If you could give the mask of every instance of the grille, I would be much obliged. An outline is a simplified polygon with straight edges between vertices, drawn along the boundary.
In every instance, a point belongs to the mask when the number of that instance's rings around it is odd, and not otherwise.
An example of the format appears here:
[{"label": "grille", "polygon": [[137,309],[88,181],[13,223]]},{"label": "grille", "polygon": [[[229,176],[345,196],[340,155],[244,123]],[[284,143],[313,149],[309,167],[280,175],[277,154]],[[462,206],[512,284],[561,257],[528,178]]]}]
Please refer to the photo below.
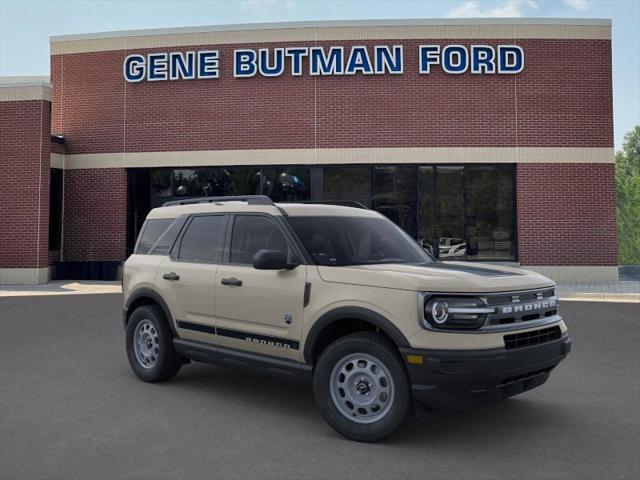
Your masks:
[{"label": "grille", "polygon": [[559,326],[555,326],[549,328],[514,334],[504,336],[505,348],[508,350],[526,347],[546,343],[561,338],[561,331]]},{"label": "grille", "polygon": [[[486,298],[487,306],[496,307],[496,313],[488,314],[485,326],[491,327],[495,327],[536,320],[543,319],[557,314],[557,299],[553,288],[533,291],[515,292],[507,294],[489,295]],[[509,307],[508,311],[505,307]]]}]

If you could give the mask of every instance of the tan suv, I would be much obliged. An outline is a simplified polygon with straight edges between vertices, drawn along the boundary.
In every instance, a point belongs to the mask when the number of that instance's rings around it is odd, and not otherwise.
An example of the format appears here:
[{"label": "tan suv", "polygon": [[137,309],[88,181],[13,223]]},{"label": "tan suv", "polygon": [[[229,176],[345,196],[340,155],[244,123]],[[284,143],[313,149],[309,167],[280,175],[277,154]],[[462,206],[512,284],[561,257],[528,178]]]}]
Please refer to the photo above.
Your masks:
[{"label": "tan suv", "polygon": [[132,256],[125,263],[123,281],[126,345],[130,366],[140,379],[150,382],[168,380],[190,359],[230,367],[244,367],[312,383],[316,401],[325,420],[342,435],[358,441],[375,441],[390,435],[418,404],[432,410],[448,409],[505,398],[541,385],[571,348],[566,326],[558,314],[553,282],[538,274],[514,268],[489,265],[435,261],[410,237],[380,213],[363,208],[312,203],[274,203],[266,196],[195,198],[166,204],[149,212]]}]

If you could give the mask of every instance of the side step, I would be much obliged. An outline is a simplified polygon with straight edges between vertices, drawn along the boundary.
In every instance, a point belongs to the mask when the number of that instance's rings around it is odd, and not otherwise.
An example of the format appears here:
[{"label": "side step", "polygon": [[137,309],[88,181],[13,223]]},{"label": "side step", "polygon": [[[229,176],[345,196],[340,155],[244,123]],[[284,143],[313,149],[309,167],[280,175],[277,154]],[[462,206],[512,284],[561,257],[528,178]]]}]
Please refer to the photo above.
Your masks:
[{"label": "side step", "polygon": [[173,341],[176,352],[181,356],[192,360],[224,367],[244,369],[281,378],[299,381],[310,384],[312,380],[312,366],[298,362],[226,348],[200,342],[175,338]]}]

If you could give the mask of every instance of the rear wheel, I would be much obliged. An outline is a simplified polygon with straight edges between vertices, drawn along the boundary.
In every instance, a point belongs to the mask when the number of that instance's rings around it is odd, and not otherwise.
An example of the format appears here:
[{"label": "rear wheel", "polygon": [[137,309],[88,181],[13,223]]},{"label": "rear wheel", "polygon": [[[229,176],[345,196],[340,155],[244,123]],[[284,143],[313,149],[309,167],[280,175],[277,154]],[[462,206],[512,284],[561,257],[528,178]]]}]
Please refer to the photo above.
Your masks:
[{"label": "rear wheel", "polygon": [[136,309],[131,315],[127,324],[126,335],[126,345],[128,360],[133,371],[141,380],[149,382],[158,382],[166,380],[172,377],[180,370],[181,362],[173,347],[173,337],[168,327],[163,311],[157,305],[144,305]]},{"label": "rear wheel", "polygon": [[395,431],[409,414],[411,407],[410,387],[405,371],[394,345],[384,337],[374,332],[363,332],[346,336],[335,341],[324,350],[317,362],[314,374],[314,394],[322,414],[326,421],[337,431],[346,437],[356,441],[371,442],[381,440]]}]

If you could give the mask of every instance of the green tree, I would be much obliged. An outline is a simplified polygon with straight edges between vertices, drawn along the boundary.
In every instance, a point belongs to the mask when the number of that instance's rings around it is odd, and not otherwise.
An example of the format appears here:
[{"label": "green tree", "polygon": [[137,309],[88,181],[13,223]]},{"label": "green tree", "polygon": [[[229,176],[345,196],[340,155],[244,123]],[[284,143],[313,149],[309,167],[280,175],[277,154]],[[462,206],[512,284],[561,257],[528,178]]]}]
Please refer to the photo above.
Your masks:
[{"label": "green tree", "polygon": [[640,264],[640,124],[626,134],[622,150],[616,153],[615,162],[617,205],[618,260],[620,264]]}]

